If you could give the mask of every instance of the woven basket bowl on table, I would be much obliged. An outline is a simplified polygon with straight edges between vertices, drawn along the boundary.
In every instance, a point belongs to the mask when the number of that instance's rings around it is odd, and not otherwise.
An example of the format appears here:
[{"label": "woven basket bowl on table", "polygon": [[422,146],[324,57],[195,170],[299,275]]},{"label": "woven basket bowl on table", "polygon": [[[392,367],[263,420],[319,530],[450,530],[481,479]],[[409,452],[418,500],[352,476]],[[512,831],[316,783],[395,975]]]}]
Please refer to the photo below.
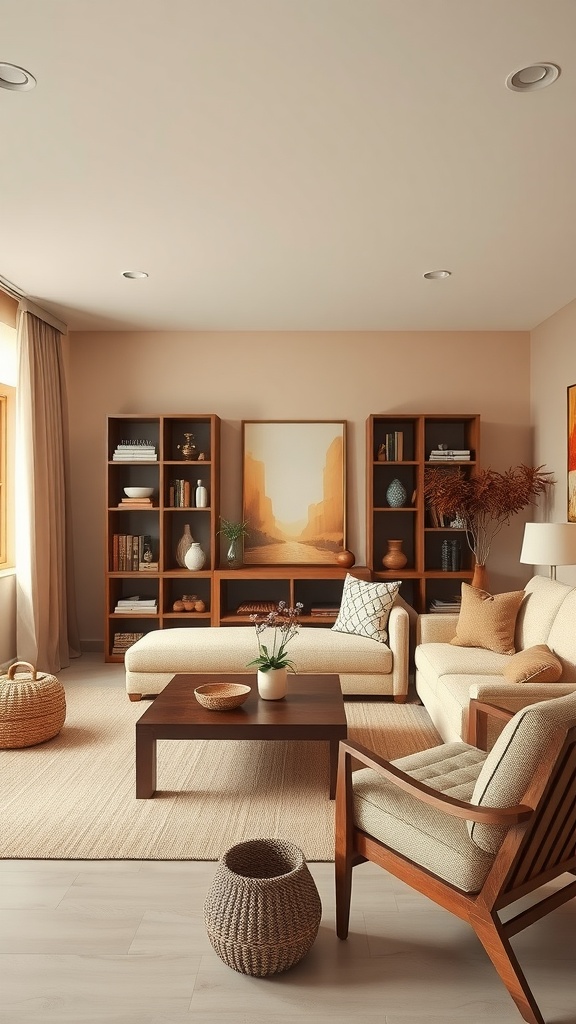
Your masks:
[{"label": "woven basket bowl on table", "polygon": [[317,935],[322,911],[320,897],[301,850],[288,842],[271,839],[255,839],[235,845],[222,856],[204,904],[204,916],[208,937],[215,951],[228,966],[241,973],[262,977],[285,971],[301,960],[310,949]]},{"label": "woven basket bowl on table", "polygon": [[194,693],[197,701],[204,707],[210,710],[218,711],[231,710],[243,704],[251,693],[251,687],[247,685],[221,682],[215,683],[203,684],[195,688]]},{"label": "woven basket bowl on table", "polygon": [[[0,749],[22,748],[43,742],[57,735],[65,721],[66,713],[65,691],[62,685],[55,676],[43,673],[38,674],[35,667],[26,662],[15,662],[9,669],[7,674],[0,676]],[[24,668],[25,671],[16,672],[17,668]]]}]

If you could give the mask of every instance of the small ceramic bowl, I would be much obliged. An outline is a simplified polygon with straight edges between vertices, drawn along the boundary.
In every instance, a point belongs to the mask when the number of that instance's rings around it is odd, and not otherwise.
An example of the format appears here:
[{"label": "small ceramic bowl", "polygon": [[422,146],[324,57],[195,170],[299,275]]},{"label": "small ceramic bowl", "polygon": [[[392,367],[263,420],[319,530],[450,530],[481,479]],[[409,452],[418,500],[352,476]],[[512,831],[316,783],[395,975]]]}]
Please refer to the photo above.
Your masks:
[{"label": "small ceramic bowl", "polygon": [[210,710],[219,711],[228,710],[238,707],[245,702],[251,691],[251,687],[246,685],[222,682],[201,685],[195,688],[194,693],[197,700],[202,706]]},{"label": "small ceramic bowl", "polygon": [[127,497],[132,498],[148,498],[152,496],[154,492],[154,487],[139,487],[131,486],[129,487],[124,487],[124,492]]}]

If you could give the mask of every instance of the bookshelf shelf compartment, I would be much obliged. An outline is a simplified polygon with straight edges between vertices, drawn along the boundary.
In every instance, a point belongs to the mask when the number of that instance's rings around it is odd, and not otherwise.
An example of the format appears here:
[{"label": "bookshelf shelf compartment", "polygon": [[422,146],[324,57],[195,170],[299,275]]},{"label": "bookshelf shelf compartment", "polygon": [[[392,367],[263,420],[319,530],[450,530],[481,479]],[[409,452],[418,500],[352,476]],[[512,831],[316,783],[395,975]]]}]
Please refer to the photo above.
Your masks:
[{"label": "bookshelf shelf compartment", "polygon": [[[459,583],[472,578],[472,556],[466,543],[465,530],[432,523],[424,498],[425,473],[432,468],[448,472],[463,471],[472,477],[478,472],[479,462],[480,418],[475,414],[391,414],[370,415],[366,425],[366,465],[367,563],[375,579],[402,579],[401,596],[419,612],[427,611],[433,600],[452,600],[459,589]],[[387,549],[387,540],[394,537],[402,540],[402,548],[408,559],[407,567],[397,572],[383,569],[382,558]],[[400,480],[411,500],[408,506],[390,508],[386,501],[386,489],[394,476]],[[456,571],[442,570],[442,541],[450,539],[459,541],[460,568]],[[377,457],[378,450],[388,436],[388,451],[393,435],[398,445],[400,434],[403,459],[381,461]],[[470,459],[430,459],[431,451],[470,452]]]}]

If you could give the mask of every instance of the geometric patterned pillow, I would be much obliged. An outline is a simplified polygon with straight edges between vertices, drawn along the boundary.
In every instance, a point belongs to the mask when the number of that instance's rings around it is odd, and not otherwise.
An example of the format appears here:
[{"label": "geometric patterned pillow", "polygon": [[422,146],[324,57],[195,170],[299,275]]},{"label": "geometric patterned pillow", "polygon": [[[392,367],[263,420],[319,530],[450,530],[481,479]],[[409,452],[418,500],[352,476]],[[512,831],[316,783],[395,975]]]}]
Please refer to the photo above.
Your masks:
[{"label": "geometric patterned pillow", "polygon": [[331,629],[340,632],[364,636],[385,644],[388,638],[387,625],[389,615],[400,586],[400,582],[368,582],[360,580],[348,573],[345,578],[339,614]]}]

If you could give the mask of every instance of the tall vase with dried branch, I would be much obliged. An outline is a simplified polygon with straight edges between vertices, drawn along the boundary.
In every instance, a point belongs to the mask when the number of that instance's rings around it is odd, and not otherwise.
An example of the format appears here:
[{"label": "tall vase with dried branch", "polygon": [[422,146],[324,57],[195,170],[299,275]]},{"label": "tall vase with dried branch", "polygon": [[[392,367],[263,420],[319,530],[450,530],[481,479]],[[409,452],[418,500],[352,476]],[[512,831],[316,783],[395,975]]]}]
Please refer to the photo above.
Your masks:
[{"label": "tall vase with dried branch", "polygon": [[468,477],[462,469],[428,468],[425,475],[424,493],[430,507],[441,517],[445,516],[459,521],[466,531],[467,542],[475,558],[475,572],[472,585],[486,587],[486,564],[494,538],[513,516],[536,501],[541,494],[545,493],[554,481],[550,472],[544,470],[543,466],[533,467],[522,464],[500,473],[490,468],[482,470],[474,477]]}]

